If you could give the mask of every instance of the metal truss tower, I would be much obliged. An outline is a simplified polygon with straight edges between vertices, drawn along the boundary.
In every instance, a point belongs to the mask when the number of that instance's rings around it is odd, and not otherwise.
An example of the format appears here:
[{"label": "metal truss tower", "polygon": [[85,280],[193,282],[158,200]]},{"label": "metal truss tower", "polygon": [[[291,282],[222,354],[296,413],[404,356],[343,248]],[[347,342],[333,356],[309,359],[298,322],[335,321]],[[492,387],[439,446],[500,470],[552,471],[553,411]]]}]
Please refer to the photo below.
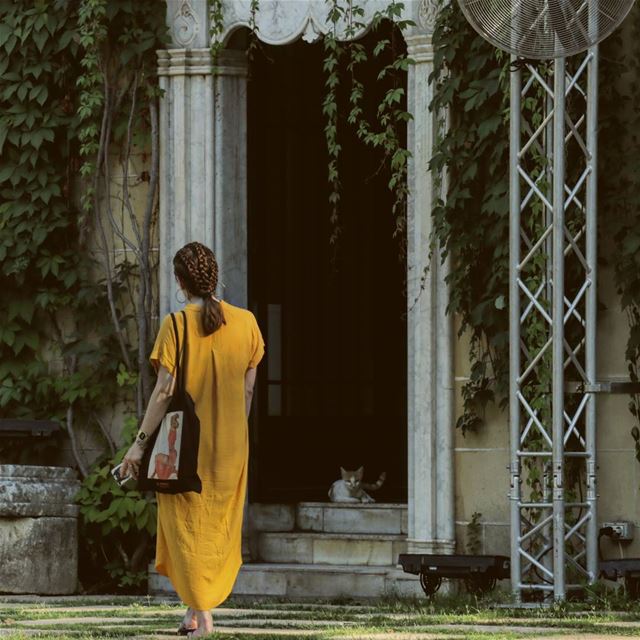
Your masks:
[{"label": "metal truss tower", "polygon": [[598,575],[596,489],[596,335],[597,214],[596,204],[597,156],[597,107],[598,49],[594,46],[584,55],[538,63],[515,63],[511,74],[510,139],[510,293],[511,579],[515,600],[563,600],[573,591],[595,581]]}]

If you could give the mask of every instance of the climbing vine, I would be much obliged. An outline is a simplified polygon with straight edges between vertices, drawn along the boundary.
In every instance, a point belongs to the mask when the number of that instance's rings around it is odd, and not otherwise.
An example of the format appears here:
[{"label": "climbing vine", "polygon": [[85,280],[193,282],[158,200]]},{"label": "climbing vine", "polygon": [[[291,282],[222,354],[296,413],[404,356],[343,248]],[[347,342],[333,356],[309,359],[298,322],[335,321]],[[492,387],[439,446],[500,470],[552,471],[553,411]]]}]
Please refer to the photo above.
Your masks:
[{"label": "climbing vine", "polygon": [[[400,35],[414,22],[403,18],[404,3],[394,0],[373,15],[370,24],[372,32],[378,32],[385,21],[393,25],[390,37],[380,36],[371,52],[356,37],[366,30],[364,7],[353,1],[329,0],[328,21],[333,27],[324,37],[324,51],[325,93],[322,108],[325,119],[325,134],[328,156],[328,172],[330,220],[332,231],[329,242],[334,245],[338,240],[340,232],[339,208],[341,187],[339,166],[341,149],[339,128],[340,102],[339,93],[342,83],[348,96],[348,110],[345,122],[354,129],[359,140],[371,148],[381,150],[382,164],[389,173],[388,186],[394,197],[391,213],[395,221],[395,234],[401,241],[400,259],[404,259],[406,250],[404,240],[407,195],[407,164],[410,154],[406,147],[405,138],[406,126],[412,115],[406,110],[406,76],[411,60],[399,42]],[[386,82],[387,86],[373,117],[364,109],[366,92],[371,90],[358,77],[358,67],[372,61],[380,66],[376,82]]]},{"label": "climbing vine", "polygon": [[[0,450],[3,461],[57,463],[62,443],[68,438],[83,485],[78,497],[81,507],[81,579],[86,586],[131,587],[145,579],[150,537],[155,529],[155,506],[136,492],[121,493],[109,476],[109,469],[132,439],[150,390],[150,373],[146,358],[149,347],[149,321],[153,304],[151,244],[157,199],[157,162],[155,52],[164,42],[164,10],[145,2],[86,0],[77,3],[40,1],[5,3],[0,7],[0,260],[7,303],[0,310],[0,409],[2,416],[55,419],[63,428],[63,435],[45,445],[27,446],[10,442]],[[114,441],[107,420],[124,413],[120,450]],[[84,441],[89,433],[105,451],[94,460],[88,459]],[[138,151],[140,171],[131,176],[132,150],[152,149],[148,159]],[[146,203],[139,208],[131,193],[137,185],[147,185]],[[122,175],[116,192],[114,170]]]},{"label": "climbing vine", "polygon": [[469,25],[455,3],[449,3],[439,11],[433,38],[435,52],[433,80],[436,86],[432,108],[436,114],[449,113],[450,124],[437,143],[430,167],[435,176],[447,172],[448,186],[446,197],[438,199],[433,210],[434,239],[451,261],[451,272],[448,278],[450,297],[448,311],[460,318],[459,336],[467,332],[470,338],[470,375],[462,390],[463,412],[456,423],[463,433],[477,430],[483,423],[486,404],[497,397],[504,404],[508,381],[508,171],[508,99],[509,91],[508,58],[477,35]]},{"label": "climbing vine", "polygon": [[[145,581],[156,521],[155,502],[146,500],[140,492],[119,488],[112,480],[109,472],[115,462],[121,460],[133,439],[152,389],[151,371],[147,361],[153,335],[151,324],[156,304],[153,273],[156,267],[152,253],[157,207],[158,167],[158,90],[155,53],[166,41],[165,12],[151,11],[146,3],[127,1],[81,0],[78,10],[82,73],[78,78],[79,157],[83,159],[80,170],[85,186],[82,205],[96,250],[110,331],[117,345],[111,356],[116,358],[117,370],[113,378],[119,389],[119,398],[124,415],[120,449],[113,444],[87,471],[78,499],[81,507],[83,551],[90,567],[103,567],[103,585],[115,583],[122,588],[138,588]],[[144,196],[135,201],[133,191],[143,186]]]},{"label": "climbing vine", "polygon": [[91,278],[92,263],[85,242],[82,217],[78,215],[73,196],[74,157],[78,123],[75,113],[74,96],[78,51],[75,15],[67,11],[63,2],[36,2],[23,6],[19,3],[4,5],[0,11],[0,96],[1,104],[0,127],[0,255],[5,303],[0,310],[0,409],[3,416],[57,419],[65,427],[75,449],[74,419],[92,423],[94,405],[114,401],[116,365],[111,357],[112,343],[108,335],[88,345],[85,336],[100,336],[103,332],[104,294]]}]

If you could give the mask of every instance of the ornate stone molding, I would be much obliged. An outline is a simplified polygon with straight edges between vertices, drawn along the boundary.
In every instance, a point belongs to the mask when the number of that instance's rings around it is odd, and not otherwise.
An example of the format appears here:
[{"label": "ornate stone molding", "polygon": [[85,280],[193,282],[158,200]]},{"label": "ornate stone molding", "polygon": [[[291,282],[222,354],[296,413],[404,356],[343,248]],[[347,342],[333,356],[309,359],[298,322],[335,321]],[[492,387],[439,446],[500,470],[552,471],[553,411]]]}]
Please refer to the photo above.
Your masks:
[{"label": "ornate stone molding", "polygon": [[210,49],[174,49],[158,50],[157,54],[158,58],[158,76],[164,76],[189,75],[209,75],[213,73],[213,69]]},{"label": "ornate stone molding", "polygon": [[[260,0],[259,9],[255,16],[255,25],[258,38],[265,43],[275,45],[286,45],[301,38],[307,42],[315,42],[324,34],[333,30],[334,26],[328,19],[328,6],[326,0]],[[224,28],[220,38],[225,43],[235,30],[242,27],[251,28],[251,0],[224,0]],[[388,0],[367,0],[359,4],[365,12],[363,17],[358,16],[357,21],[366,25],[355,33],[356,38],[362,36],[369,28],[374,15],[388,6]],[[403,18],[412,20],[416,25],[420,25],[419,14],[422,0],[405,0]],[[346,20],[336,25],[338,39],[346,39],[348,24]],[[438,0],[428,0],[435,5]]]},{"label": "ornate stone molding", "polygon": [[177,10],[173,17],[172,27],[173,39],[175,43],[186,48],[193,44],[197,37],[200,30],[200,22],[189,0],[181,0]]},{"label": "ornate stone molding", "polygon": [[426,32],[432,32],[434,28],[437,15],[441,7],[442,3],[440,0],[421,0],[418,13],[418,23]]},{"label": "ornate stone molding", "polygon": [[214,72],[216,76],[239,76],[244,77],[248,76],[248,60],[245,51],[225,49],[220,52]]}]

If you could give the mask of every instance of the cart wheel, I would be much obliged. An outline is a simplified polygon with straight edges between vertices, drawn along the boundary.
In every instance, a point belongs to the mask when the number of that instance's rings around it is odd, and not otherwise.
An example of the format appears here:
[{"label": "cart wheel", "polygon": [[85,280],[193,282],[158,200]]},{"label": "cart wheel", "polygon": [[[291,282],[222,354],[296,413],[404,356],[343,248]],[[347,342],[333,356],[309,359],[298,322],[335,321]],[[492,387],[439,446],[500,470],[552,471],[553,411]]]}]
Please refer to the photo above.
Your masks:
[{"label": "cart wheel", "polygon": [[420,583],[422,588],[424,592],[427,597],[431,597],[437,592],[441,585],[442,579],[441,577],[433,574],[420,573]]},{"label": "cart wheel", "polygon": [[496,584],[496,578],[486,574],[472,573],[464,579],[465,586],[468,592],[473,595],[480,596],[485,594],[493,590]]},{"label": "cart wheel", "polygon": [[625,587],[626,593],[628,598],[634,600],[640,600],[640,578],[636,577],[625,577]]}]

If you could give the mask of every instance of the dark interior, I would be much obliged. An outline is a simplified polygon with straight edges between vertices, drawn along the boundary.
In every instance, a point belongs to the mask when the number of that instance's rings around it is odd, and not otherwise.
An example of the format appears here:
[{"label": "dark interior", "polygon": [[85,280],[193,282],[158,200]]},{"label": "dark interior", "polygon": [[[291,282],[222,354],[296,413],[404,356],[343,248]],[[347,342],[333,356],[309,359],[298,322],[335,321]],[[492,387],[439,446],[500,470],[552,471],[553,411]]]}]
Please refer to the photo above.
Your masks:
[{"label": "dark interior", "polygon": [[[331,230],[327,180],[328,163],[322,109],[324,94],[323,45],[300,42],[280,47],[262,45],[253,53],[248,93],[249,267],[249,303],[263,331],[267,352],[258,370],[258,381],[252,416],[249,497],[252,502],[326,501],[330,484],[340,476],[340,465],[350,470],[365,466],[365,482],[374,482],[382,471],[388,472],[383,488],[372,494],[378,502],[405,502],[407,498],[406,327],[405,261],[401,238],[393,236],[392,197],[387,188],[389,173],[381,167],[382,155],[359,142],[342,114],[339,124],[342,153],[340,164],[341,193],[339,242],[335,248],[330,245]],[[374,113],[386,86],[375,81],[383,60],[374,60],[358,71],[359,78],[376,91],[367,97],[367,108]],[[373,33],[363,40],[370,52],[382,35]],[[346,114],[346,94],[340,97]]]}]

